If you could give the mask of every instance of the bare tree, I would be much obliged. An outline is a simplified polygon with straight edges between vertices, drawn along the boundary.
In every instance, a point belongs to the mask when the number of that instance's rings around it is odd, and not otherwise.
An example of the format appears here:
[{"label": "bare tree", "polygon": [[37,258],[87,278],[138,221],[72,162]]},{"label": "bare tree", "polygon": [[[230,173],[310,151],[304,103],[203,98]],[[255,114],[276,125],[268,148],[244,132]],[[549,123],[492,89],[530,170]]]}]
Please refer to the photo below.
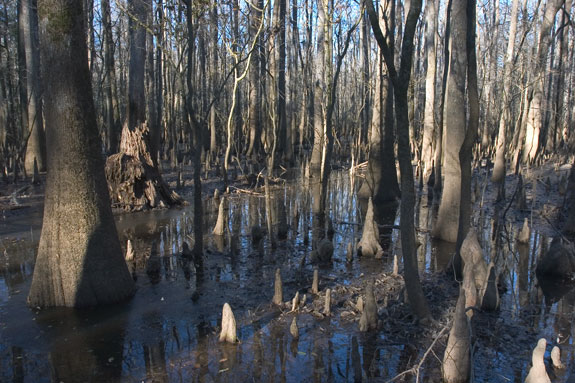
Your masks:
[{"label": "bare tree", "polygon": [[420,283],[416,255],[414,218],[415,192],[414,180],[409,139],[408,90],[411,73],[414,47],[413,42],[418,19],[421,11],[421,0],[415,0],[411,1],[405,22],[405,26],[402,37],[400,64],[399,70],[396,69],[393,58],[393,47],[388,44],[379,24],[378,17],[371,0],[366,0],[366,5],[373,32],[384,57],[395,92],[395,104],[398,138],[398,154],[401,176],[401,183],[402,197],[400,213],[401,244],[404,263],[404,275],[409,302],[414,313],[421,318],[427,318],[431,316],[427,302]]}]

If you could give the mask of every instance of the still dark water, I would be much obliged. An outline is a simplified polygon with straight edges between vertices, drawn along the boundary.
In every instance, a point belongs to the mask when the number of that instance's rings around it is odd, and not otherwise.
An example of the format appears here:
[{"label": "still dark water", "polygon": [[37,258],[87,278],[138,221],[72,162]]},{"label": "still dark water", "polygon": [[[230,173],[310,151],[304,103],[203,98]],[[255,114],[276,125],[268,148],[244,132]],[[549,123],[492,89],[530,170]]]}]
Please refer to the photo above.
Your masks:
[{"label": "still dark water", "polygon": [[[122,243],[131,238],[136,253],[135,272],[138,290],[132,301],[111,307],[85,310],[37,310],[26,307],[26,298],[31,280],[39,231],[32,222],[17,222],[22,229],[2,239],[0,259],[0,382],[7,382],[242,382],[277,381],[281,382],[386,381],[415,363],[426,350],[399,342],[382,331],[376,335],[359,333],[356,325],[335,316],[319,320],[310,315],[298,315],[300,338],[295,342],[289,334],[289,322],[280,319],[280,312],[270,306],[275,269],[280,267],[284,281],[284,302],[292,298],[296,291],[305,292],[311,285],[313,266],[301,259],[310,253],[313,241],[314,204],[317,200],[318,186],[295,175],[294,180],[274,186],[272,220],[276,223],[283,205],[290,228],[287,240],[281,241],[273,250],[266,236],[258,247],[251,244],[250,229],[255,224],[266,227],[265,198],[258,194],[233,194],[226,199],[227,233],[222,239],[210,235],[216,219],[218,202],[210,198],[205,201],[204,233],[206,250],[204,279],[198,280],[193,268],[179,257],[183,241],[192,242],[192,208],[118,215],[117,224]],[[487,208],[476,217],[485,254],[496,262],[506,289],[500,312],[479,323],[489,327],[495,338],[508,340],[508,347],[500,348],[501,343],[479,338],[475,352],[475,379],[479,382],[522,382],[527,373],[532,348],[541,336],[553,345],[559,342],[569,371],[553,381],[571,382],[570,370],[575,366],[573,345],[575,293],[563,286],[552,294],[544,295],[534,275],[535,261],[550,239],[535,231],[528,246],[517,247],[513,238],[518,222],[497,230]],[[323,287],[349,285],[361,278],[374,277],[392,268],[392,254],[400,254],[397,229],[384,229],[381,233],[387,257],[379,261],[363,259],[347,264],[345,258],[347,243],[359,240],[365,208],[355,197],[355,188],[346,172],[335,172],[331,178],[328,199],[333,223],[335,252],[333,263],[320,269]],[[431,241],[427,235],[435,213],[425,194],[418,201],[416,223],[419,241],[418,258],[421,272],[430,275],[443,271],[453,251],[452,246]],[[229,301],[236,316],[240,345],[218,344],[217,337],[222,305]],[[151,280],[145,272],[145,259],[150,253],[153,241],[157,244],[162,266],[159,280]],[[438,367],[421,371],[420,382],[438,381]],[[386,224],[392,226],[398,224],[397,207],[388,208]],[[506,330],[518,327],[517,334]]]}]

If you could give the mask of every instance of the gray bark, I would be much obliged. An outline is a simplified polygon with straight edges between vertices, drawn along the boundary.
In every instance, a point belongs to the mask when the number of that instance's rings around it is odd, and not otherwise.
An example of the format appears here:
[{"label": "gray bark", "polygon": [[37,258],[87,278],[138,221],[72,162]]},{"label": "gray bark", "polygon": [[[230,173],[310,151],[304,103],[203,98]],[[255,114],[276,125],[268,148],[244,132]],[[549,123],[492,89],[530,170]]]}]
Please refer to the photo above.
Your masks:
[{"label": "gray bark", "polygon": [[104,165],[93,102],[84,28],[82,2],[61,0],[39,0],[40,31],[44,78],[46,82],[45,110],[46,114],[49,171],[47,177],[44,218],[37,259],[28,301],[32,307],[63,306],[76,307],[112,303],[128,298],[134,293],[134,285],[124,260],[110,206],[104,173]]}]

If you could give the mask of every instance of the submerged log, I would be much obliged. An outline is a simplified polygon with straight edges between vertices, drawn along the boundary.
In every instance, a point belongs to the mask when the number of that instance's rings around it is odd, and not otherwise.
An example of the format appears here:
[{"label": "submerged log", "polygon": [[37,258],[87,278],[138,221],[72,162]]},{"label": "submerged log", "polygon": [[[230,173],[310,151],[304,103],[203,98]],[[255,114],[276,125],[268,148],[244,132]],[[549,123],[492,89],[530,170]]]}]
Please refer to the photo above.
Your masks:
[{"label": "submerged log", "polygon": [[371,330],[377,330],[377,307],[374,293],[373,288],[374,290],[373,282],[369,282],[366,287],[366,297],[365,302],[359,324],[359,328],[361,332],[365,332]]},{"label": "submerged log", "polygon": [[365,218],[362,236],[358,246],[358,255],[362,256],[379,258],[383,257],[383,250],[379,242],[379,229],[376,222],[375,223],[372,199],[370,197],[368,204],[367,212]]},{"label": "submerged log", "polygon": [[219,338],[219,342],[238,343],[236,324],[235,318],[231,308],[229,304],[225,303],[223,307],[222,314],[222,321],[221,332]]},{"label": "submerged log", "polygon": [[225,233],[225,226],[226,228],[224,209],[224,203],[225,197],[220,200],[218,211],[217,221],[215,226],[212,232],[214,235],[223,236]]},{"label": "submerged log", "polygon": [[149,128],[145,122],[131,130],[124,124],[120,146],[120,152],[107,158],[105,170],[112,205],[130,211],[136,211],[180,205],[185,203],[178,194],[171,190],[167,183],[163,179],[157,166],[153,161],[149,149]]},{"label": "submerged log", "polygon": [[547,342],[544,338],[540,338],[532,354],[532,365],[526,378],[525,383],[552,383],[546,371],[544,360],[544,356]]},{"label": "submerged log", "polygon": [[469,380],[471,364],[470,361],[470,346],[468,322],[465,313],[465,290],[462,288],[457,302],[452,327],[450,331],[448,341],[443,360],[443,378],[446,383],[464,383]]},{"label": "submerged log", "polygon": [[280,268],[276,269],[275,277],[274,290],[274,296],[272,302],[277,305],[279,306],[283,305],[283,291],[281,275]]}]

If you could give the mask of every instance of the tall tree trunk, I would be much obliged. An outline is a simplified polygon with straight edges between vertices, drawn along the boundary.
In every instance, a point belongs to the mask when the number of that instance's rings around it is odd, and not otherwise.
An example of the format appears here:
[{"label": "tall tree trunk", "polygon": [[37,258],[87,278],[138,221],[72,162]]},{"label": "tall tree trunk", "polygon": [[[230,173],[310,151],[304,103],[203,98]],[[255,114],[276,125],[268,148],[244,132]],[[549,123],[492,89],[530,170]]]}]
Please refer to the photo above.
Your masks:
[{"label": "tall tree trunk", "polygon": [[325,144],[325,136],[324,132],[325,128],[324,110],[325,104],[324,96],[326,91],[325,76],[325,48],[327,20],[326,9],[325,4],[326,0],[319,0],[317,6],[318,17],[317,26],[317,47],[314,64],[314,105],[313,124],[314,140],[310,165],[311,174],[316,173],[321,171],[323,149]]},{"label": "tall tree trunk", "polygon": [[433,169],[433,146],[432,144],[435,131],[435,104],[436,60],[435,34],[437,33],[438,26],[437,5],[435,1],[426,1],[425,16],[426,23],[425,32],[425,43],[426,61],[427,65],[425,81],[425,98],[424,121],[423,120],[424,129],[422,142],[421,157],[423,165],[423,180],[427,185]]},{"label": "tall tree trunk", "polygon": [[119,118],[117,108],[117,102],[114,96],[114,91],[116,79],[115,71],[114,46],[111,17],[110,0],[102,0],[101,5],[103,34],[104,62],[104,92],[105,114],[105,123],[107,130],[107,148],[110,153],[117,153],[119,135]]},{"label": "tall tree trunk", "polygon": [[[393,103],[394,98],[393,85],[389,79],[388,71],[383,57],[380,56],[376,67],[374,107],[372,117],[371,132],[369,140],[370,150],[366,178],[358,194],[362,198],[372,197],[376,208],[383,204],[395,201],[400,196],[400,192],[397,177],[395,158],[395,120],[393,114]],[[395,2],[389,1],[382,5],[380,20],[380,24],[386,26],[387,35],[385,36],[389,45],[393,45],[394,37]],[[391,25],[386,25],[387,19]]]},{"label": "tall tree trunk", "polygon": [[38,19],[37,8],[35,0],[21,0],[20,5],[19,22],[24,24],[19,30],[24,33],[22,37],[25,51],[25,58],[27,72],[26,77],[26,87],[27,95],[26,99],[27,111],[27,119],[28,123],[25,135],[28,139],[26,148],[25,163],[25,169],[28,174],[32,174],[34,170],[34,163],[36,160],[39,171],[46,171],[46,166],[45,139],[43,121],[40,76],[40,60],[38,46]]},{"label": "tall tree trunk", "polygon": [[565,4],[562,10],[561,26],[557,33],[559,48],[556,56],[557,66],[556,70],[551,73],[555,73],[556,82],[553,95],[553,121],[551,122],[550,137],[547,137],[547,143],[546,147],[548,152],[554,152],[557,147],[557,137],[561,134],[562,126],[565,126],[565,118],[566,114],[564,106],[564,99],[566,76],[568,69],[568,60],[562,59],[568,56],[568,34],[568,30],[562,26],[566,26],[570,17],[568,13],[572,5],[572,0],[565,0]]},{"label": "tall tree trunk", "polygon": [[[260,51],[261,41],[259,37],[256,43],[257,51],[250,56],[249,85],[248,91],[249,141],[249,146],[247,152],[247,156],[259,157],[261,153],[262,112],[261,109],[261,79],[260,74],[261,60]],[[257,31],[263,16],[263,1],[261,0],[256,7],[252,7],[252,15],[250,19],[250,35],[253,39],[257,35]]]},{"label": "tall tree trunk", "polygon": [[499,189],[498,196],[500,199],[504,199],[506,167],[506,128],[511,122],[511,90],[513,70],[514,47],[516,38],[519,0],[513,0],[511,13],[508,43],[505,57],[504,68],[503,100],[502,111],[500,115],[497,139],[495,162],[492,177],[492,181],[497,184]]},{"label": "tall tree trunk", "polygon": [[277,93],[275,109],[276,108],[275,116],[276,118],[277,140],[277,146],[278,156],[283,160],[287,155],[288,146],[287,145],[287,126],[286,103],[286,12],[286,0],[277,0],[274,7],[275,17],[275,32],[276,30],[275,53],[276,57],[275,61],[276,69],[276,85]]},{"label": "tall tree trunk", "polygon": [[[456,248],[458,253],[471,225],[472,206],[471,203],[471,188],[472,170],[471,166],[473,154],[472,150],[477,138],[479,121],[479,99],[477,75],[476,46],[476,0],[467,0],[465,5],[466,9],[467,29],[466,40],[467,62],[467,89],[468,109],[469,113],[464,141],[459,152],[459,159],[461,167],[461,195],[460,206],[459,225]],[[461,274],[462,268],[457,272]],[[461,265],[461,261],[455,264]]]},{"label": "tall tree trunk", "polygon": [[545,71],[547,64],[547,59],[549,48],[551,44],[551,31],[554,24],[555,16],[565,0],[549,0],[546,6],[541,27],[539,36],[538,47],[533,70],[533,78],[531,90],[531,99],[525,128],[526,132],[525,137],[525,144],[523,154],[523,162],[534,161],[539,149],[540,134],[542,130],[545,104],[544,95],[544,85]]},{"label": "tall tree trunk", "polygon": [[198,121],[195,111],[193,107],[192,96],[194,88],[192,80],[193,70],[190,64],[193,59],[195,45],[193,42],[193,16],[192,1],[190,0],[186,6],[186,20],[188,39],[189,43],[188,50],[188,69],[186,75],[186,83],[187,87],[186,100],[186,119],[188,127],[192,132],[193,140],[192,144],[193,166],[194,194],[194,245],[193,249],[196,272],[200,281],[203,275],[203,212],[202,193],[201,170],[201,160],[203,121]]},{"label": "tall tree trunk", "polygon": [[[212,70],[210,79],[212,95],[214,95],[219,85],[218,66],[218,6],[215,2],[212,7],[210,24],[211,34],[211,64]],[[210,119],[209,123],[210,135],[210,152],[214,157],[217,152],[217,99],[216,99],[210,110]]]},{"label": "tall tree trunk", "polygon": [[449,43],[451,32],[450,33],[451,13],[451,6],[452,0],[447,0],[446,9],[445,27],[443,47],[443,51],[444,64],[442,80],[441,94],[439,116],[435,137],[434,164],[434,172],[435,178],[433,188],[434,192],[437,193],[441,192],[443,185],[443,165],[444,159],[443,152],[444,150],[443,145],[445,106],[447,87],[447,83],[449,68],[450,45]]},{"label": "tall tree trunk", "polygon": [[443,138],[443,153],[444,186],[437,219],[431,235],[442,240],[455,243],[457,239],[461,194],[461,168],[459,158],[459,153],[465,136],[466,118],[466,108],[465,99],[467,64],[466,33],[467,35],[466,5],[459,0],[452,3],[449,41],[450,51],[446,96],[446,103],[449,107],[444,111],[445,115],[444,119],[445,123]]},{"label": "tall tree trunk", "polygon": [[46,83],[45,104],[49,169],[46,188],[43,225],[28,303],[31,307],[63,306],[76,307],[112,303],[126,299],[134,293],[134,284],[123,257],[109,201],[108,191],[106,187],[100,141],[93,102],[84,28],[82,2],[62,0],[39,0],[39,15],[41,22],[41,48],[43,64],[43,75]]},{"label": "tall tree trunk", "polygon": [[388,44],[380,28],[377,14],[373,6],[372,0],[366,0],[366,6],[373,32],[384,57],[395,92],[395,105],[397,121],[398,141],[398,157],[400,166],[402,198],[400,212],[400,221],[401,241],[404,264],[404,275],[408,299],[414,314],[421,318],[429,318],[431,314],[419,278],[416,254],[414,217],[415,197],[415,189],[409,138],[408,89],[411,73],[414,46],[413,42],[418,19],[421,11],[421,0],[412,0],[407,15],[402,41],[399,72],[396,70],[393,58],[393,47]]}]

